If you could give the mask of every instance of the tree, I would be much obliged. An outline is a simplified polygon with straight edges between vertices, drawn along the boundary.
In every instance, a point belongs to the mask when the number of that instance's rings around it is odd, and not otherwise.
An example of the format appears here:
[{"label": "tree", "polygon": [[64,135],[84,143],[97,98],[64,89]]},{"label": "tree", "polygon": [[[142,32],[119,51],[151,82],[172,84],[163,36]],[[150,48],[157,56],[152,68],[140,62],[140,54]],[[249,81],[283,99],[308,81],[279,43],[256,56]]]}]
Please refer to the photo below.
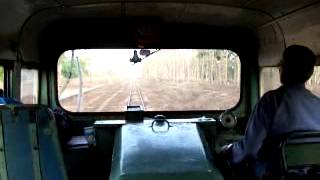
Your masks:
[{"label": "tree", "polygon": [[[79,75],[78,65],[74,57],[68,58],[64,55],[63,54],[60,58],[61,64],[61,73],[64,78],[69,79],[77,78]],[[87,61],[84,59],[79,59],[80,67],[82,72],[85,73],[87,72]]]},{"label": "tree", "polygon": [[[59,94],[61,97],[61,95],[67,87],[71,79],[79,77],[80,73],[87,74],[87,62],[89,62],[85,59],[79,59],[78,56],[76,61],[74,55],[74,50],[72,50],[72,54],[71,58],[66,57],[63,53],[61,56],[59,62],[60,65],[61,63],[61,72],[62,76],[66,79],[66,81],[62,87]],[[81,85],[82,87],[82,84]]]},{"label": "tree", "polygon": [[0,67],[0,84],[2,84],[3,86],[4,80],[4,68],[2,67]]}]

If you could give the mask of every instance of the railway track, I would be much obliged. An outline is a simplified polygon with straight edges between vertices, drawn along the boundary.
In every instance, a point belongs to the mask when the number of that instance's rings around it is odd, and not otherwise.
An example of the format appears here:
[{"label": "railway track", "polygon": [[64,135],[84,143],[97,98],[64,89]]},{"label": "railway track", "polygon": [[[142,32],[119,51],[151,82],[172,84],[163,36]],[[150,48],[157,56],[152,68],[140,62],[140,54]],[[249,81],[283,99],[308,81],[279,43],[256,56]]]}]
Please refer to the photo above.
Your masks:
[{"label": "railway track", "polygon": [[[82,112],[122,112],[128,110],[128,106],[132,106],[134,110],[139,108],[145,111],[149,111],[192,110],[210,110],[214,109],[223,110],[229,108],[235,104],[238,100],[240,92],[235,88],[227,88],[208,85],[206,86],[192,83],[182,88],[177,88],[174,82],[162,82],[161,86],[154,88],[154,81],[140,82],[142,81],[136,82],[133,79],[132,82],[128,81],[102,85],[101,87],[84,92],[83,97]],[[70,111],[76,112],[77,106],[77,94],[63,99],[59,102],[64,108]],[[195,87],[207,90],[198,91]]]},{"label": "railway track", "polygon": [[145,106],[142,94],[140,89],[135,82],[132,82],[131,85],[129,97],[127,105],[127,107],[140,106],[141,110],[145,110]]}]

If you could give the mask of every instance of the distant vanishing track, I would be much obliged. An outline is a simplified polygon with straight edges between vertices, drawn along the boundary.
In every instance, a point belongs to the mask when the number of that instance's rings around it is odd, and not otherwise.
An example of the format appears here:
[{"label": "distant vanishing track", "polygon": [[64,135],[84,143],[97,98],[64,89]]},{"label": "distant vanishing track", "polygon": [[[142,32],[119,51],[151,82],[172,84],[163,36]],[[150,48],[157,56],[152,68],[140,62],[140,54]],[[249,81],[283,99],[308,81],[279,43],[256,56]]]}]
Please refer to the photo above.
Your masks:
[{"label": "distant vanishing track", "polygon": [[144,111],[145,109],[145,107],[143,98],[140,88],[135,84],[137,83],[133,82],[131,84],[131,88],[129,97],[128,101],[127,106],[140,106]]}]

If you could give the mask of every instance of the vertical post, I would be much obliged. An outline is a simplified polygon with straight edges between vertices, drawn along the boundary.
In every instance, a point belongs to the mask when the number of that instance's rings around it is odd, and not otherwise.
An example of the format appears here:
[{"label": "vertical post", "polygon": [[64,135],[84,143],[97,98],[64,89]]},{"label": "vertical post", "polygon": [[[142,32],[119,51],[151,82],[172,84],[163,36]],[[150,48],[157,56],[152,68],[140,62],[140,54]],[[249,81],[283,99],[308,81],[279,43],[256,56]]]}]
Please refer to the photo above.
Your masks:
[{"label": "vertical post", "polygon": [[13,98],[20,100],[21,100],[21,93],[20,95],[21,87],[21,65],[20,61],[15,61],[14,64],[13,75],[12,79],[13,77],[12,88],[12,94]]},{"label": "vertical post", "polygon": [[72,77],[72,72],[74,60],[74,50],[70,51],[72,52],[72,55],[70,63],[70,70],[69,74],[65,83],[62,87],[59,93],[58,98],[60,99],[61,96],[67,87],[70,82],[70,80]]},{"label": "vertical post", "polygon": [[82,96],[83,90],[82,92],[83,84],[82,72],[80,64],[78,57],[78,55],[76,58],[78,70],[79,80],[79,91],[77,101],[77,112],[80,112],[81,108],[82,100]]}]

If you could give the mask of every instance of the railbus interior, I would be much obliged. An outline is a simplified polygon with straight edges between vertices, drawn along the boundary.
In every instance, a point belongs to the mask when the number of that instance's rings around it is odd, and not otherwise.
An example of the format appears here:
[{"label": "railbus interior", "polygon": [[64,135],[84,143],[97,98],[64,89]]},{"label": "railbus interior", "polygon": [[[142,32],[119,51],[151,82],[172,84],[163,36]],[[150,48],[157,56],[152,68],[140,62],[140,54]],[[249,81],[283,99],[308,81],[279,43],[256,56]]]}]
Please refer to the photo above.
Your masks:
[{"label": "railbus interior", "polygon": [[[250,114],[261,96],[266,92],[281,86],[278,67],[285,47],[296,44],[310,48],[318,57],[313,75],[306,84],[307,88],[320,98],[320,0],[153,0],[0,0],[0,137],[0,179],[9,180],[91,180],[196,179],[241,179],[220,153],[223,146],[238,141],[243,137]],[[274,156],[282,165],[283,178],[291,168],[300,170],[311,164],[320,167],[320,134],[314,133],[314,141],[279,149],[280,154]]]}]

